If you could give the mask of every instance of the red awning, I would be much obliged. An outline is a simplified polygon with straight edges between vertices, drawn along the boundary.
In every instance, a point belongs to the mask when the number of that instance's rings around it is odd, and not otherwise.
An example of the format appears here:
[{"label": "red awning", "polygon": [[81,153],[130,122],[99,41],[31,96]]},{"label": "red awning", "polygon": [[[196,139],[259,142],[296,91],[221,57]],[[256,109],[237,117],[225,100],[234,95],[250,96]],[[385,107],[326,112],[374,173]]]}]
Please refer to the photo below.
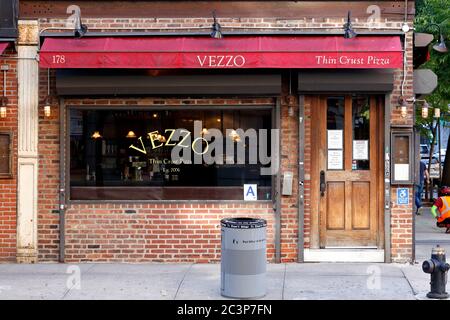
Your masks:
[{"label": "red awning", "polygon": [[10,43],[10,42],[0,42],[0,55],[3,54],[3,53],[9,45]]},{"label": "red awning", "polygon": [[352,39],[345,39],[341,36],[231,36],[218,39],[207,37],[86,37],[81,39],[69,38],[46,38],[40,52],[40,66],[46,68],[143,68],[154,69],[177,68],[401,68],[403,59],[402,49],[399,37],[391,36],[358,36]]}]

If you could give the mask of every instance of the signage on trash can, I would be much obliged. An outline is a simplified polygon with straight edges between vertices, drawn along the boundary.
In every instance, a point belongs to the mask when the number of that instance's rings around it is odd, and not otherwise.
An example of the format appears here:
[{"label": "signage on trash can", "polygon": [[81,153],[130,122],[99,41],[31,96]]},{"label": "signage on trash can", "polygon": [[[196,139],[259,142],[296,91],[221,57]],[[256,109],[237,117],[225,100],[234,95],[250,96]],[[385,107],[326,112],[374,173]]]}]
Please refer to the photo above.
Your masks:
[{"label": "signage on trash can", "polygon": [[257,184],[244,184],[244,200],[247,201],[256,201],[257,199]]},{"label": "signage on trash can", "polygon": [[407,188],[398,188],[397,191],[397,205],[408,205],[409,203],[409,189]]}]

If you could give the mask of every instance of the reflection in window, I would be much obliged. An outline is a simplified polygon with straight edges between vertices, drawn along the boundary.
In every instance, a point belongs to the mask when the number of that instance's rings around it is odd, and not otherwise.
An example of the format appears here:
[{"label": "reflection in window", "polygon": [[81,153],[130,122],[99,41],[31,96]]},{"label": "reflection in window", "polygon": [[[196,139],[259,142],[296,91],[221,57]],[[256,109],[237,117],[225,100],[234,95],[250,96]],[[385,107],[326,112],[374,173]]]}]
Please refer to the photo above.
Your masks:
[{"label": "reflection in window", "polygon": [[370,142],[370,108],[369,97],[365,96],[352,96],[352,112],[353,134],[353,153],[352,170],[370,170],[370,154],[369,150]]},{"label": "reflection in window", "polygon": [[[243,200],[243,184],[258,184],[258,200],[267,200],[271,198],[271,176],[260,175],[261,163],[249,164],[248,148],[249,139],[240,136],[235,132],[227,135],[225,129],[267,129],[271,130],[271,110],[224,110],[211,108],[207,110],[119,110],[87,109],[70,109],[70,195],[72,200],[182,200],[186,199],[227,200]],[[223,149],[225,154],[227,138],[231,140],[236,151],[239,144],[245,149],[245,164],[237,164],[237,152],[234,153],[235,164],[226,163],[220,164],[208,164],[204,162],[200,164],[173,162],[171,155],[173,145],[181,141],[168,141],[173,130],[182,128],[192,134],[192,142],[195,138],[194,134],[201,137],[208,134],[208,129],[219,129],[224,136]],[[194,148],[199,152],[203,151],[207,144],[200,139]],[[194,133],[194,121],[202,121],[202,126],[198,133]],[[259,138],[256,142],[258,149],[260,145]],[[270,150],[270,137],[267,143]]]},{"label": "reflection in window", "polygon": [[331,97],[327,99],[327,130],[344,130],[344,109],[345,103],[344,97]]},{"label": "reflection in window", "polygon": [[344,97],[329,97],[327,100],[327,170],[344,170],[344,142],[345,110],[345,101]]}]

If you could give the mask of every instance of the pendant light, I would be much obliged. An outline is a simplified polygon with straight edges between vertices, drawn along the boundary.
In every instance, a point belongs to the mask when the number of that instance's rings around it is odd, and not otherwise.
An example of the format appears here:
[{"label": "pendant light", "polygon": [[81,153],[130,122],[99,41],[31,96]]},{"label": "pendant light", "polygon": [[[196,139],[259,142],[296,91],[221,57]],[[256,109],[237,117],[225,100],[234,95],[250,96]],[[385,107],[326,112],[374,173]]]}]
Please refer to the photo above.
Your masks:
[{"label": "pendant light", "polygon": [[0,99],[0,118],[6,118],[7,116],[7,108],[8,100],[6,96],[6,70],[3,70],[3,95]]},{"label": "pendant light", "polygon": [[397,108],[400,108],[400,114],[402,118],[406,118],[407,114],[407,102],[405,98],[404,97],[400,97],[399,100],[399,106],[398,104]]},{"label": "pendant light", "polygon": [[7,116],[7,101],[6,97],[2,97],[0,103],[1,103],[0,106],[0,118],[6,118]]},{"label": "pendant light", "polygon": [[421,112],[422,118],[424,119],[428,118],[429,112],[429,104],[425,101],[422,107]]},{"label": "pendant light", "polygon": [[126,138],[136,138],[136,133],[135,135],[134,131],[130,130],[126,136]]},{"label": "pendant light", "polygon": [[434,108],[434,118],[440,118],[440,108]]},{"label": "pendant light", "polygon": [[96,131],[92,134],[91,138],[95,139],[99,139],[103,137],[102,136],[99,132],[100,131]]},{"label": "pendant light", "polygon": [[50,89],[50,70],[48,67],[47,78],[47,95],[44,101],[44,116],[48,118],[49,117],[51,116],[51,108]]}]

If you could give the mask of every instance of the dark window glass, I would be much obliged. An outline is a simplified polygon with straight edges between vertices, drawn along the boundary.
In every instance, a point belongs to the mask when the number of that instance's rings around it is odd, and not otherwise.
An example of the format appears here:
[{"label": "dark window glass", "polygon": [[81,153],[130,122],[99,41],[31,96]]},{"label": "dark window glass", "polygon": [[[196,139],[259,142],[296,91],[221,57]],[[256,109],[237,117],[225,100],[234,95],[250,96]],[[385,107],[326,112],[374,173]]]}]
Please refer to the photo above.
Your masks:
[{"label": "dark window glass", "polygon": [[344,105],[345,107],[344,101],[344,97],[331,97],[327,99],[327,130],[344,130]]},{"label": "dark window glass", "polygon": [[12,174],[11,169],[11,134],[7,133],[0,133],[0,177],[11,177]]},{"label": "dark window glass", "polygon": [[345,108],[345,97],[329,97],[327,101],[327,166],[328,170],[343,170],[345,161],[344,158],[344,144]]},{"label": "dark window glass", "polygon": [[[256,146],[258,151],[261,147],[261,139],[253,140],[230,130],[267,129],[269,134],[271,127],[271,110],[258,109],[254,110],[224,110],[211,108],[198,110],[136,110],[70,109],[70,199],[75,200],[181,200],[189,199],[208,200],[243,200],[243,184],[257,184],[258,200],[269,200],[271,196],[271,175],[261,175],[260,170],[263,166],[259,160],[255,163],[250,161],[249,149]],[[219,160],[211,164],[201,159],[196,164],[193,149],[197,154],[213,150],[212,145],[215,141],[223,147],[222,165]],[[184,146],[190,160],[184,163],[172,156],[172,152],[178,142]],[[220,140],[208,137],[216,128],[224,137]],[[244,150],[245,158],[243,163],[238,163],[237,148]],[[235,152],[230,155],[226,153],[228,143]],[[270,135],[266,143],[270,157]],[[194,127],[195,121],[201,121],[200,129]],[[216,152],[209,152],[212,157],[220,158]],[[180,139],[174,139],[177,133],[181,134]],[[208,144],[202,138],[209,140]],[[181,133],[180,128],[186,129]]]},{"label": "dark window glass", "polygon": [[353,153],[352,170],[370,170],[370,109],[369,98],[366,96],[354,96],[352,99],[352,112],[353,134]]}]

